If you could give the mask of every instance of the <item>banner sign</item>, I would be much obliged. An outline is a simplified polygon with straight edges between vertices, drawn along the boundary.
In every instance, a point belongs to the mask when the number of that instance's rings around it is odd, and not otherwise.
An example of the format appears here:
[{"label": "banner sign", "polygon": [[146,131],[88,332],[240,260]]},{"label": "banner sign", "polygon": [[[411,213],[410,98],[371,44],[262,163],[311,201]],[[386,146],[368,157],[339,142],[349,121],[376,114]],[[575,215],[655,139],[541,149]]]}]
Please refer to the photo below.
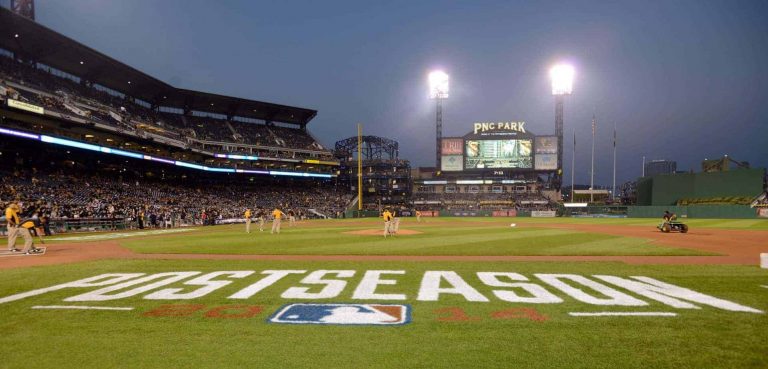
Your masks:
[{"label": "banner sign", "polygon": [[757,213],[759,217],[768,218],[768,208],[758,208],[757,211]]},{"label": "banner sign", "polygon": [[463,139],[459,138],[443,138],[441,145],[441,155],[459,155],[463,154]]},{"label": "banner sign", "polygon": [[531,217],[550,217],[548,218],[556,217],[556,211],[550,210],[552,211],[532,211],[531,213]]},{"label": "banner sign", "polygon": [[39,114],[44,114],[44,108],[31,104],[17,100],[12,99],[8,99],[6,104],[10,107],[16,108],[22,110]]},{"label": "banner sign", "polygon": [[516,217],[517,215],[517,211],[513,209],[514,210],[497,210],[492,212],[492,216],[495,217]]},{"label": "banner sign", "polygon": [[557,136],[537,136],[535,139],[535,154],[557,154],[557,148],[558,150],[557,141]]},{"label": "banner sign", "polygon": [[557,170],[557,154],[537,154],[534,159],[535,165],[535,170]]},{"label": "banner sign", "polygon": [[463,159],[462,155],[443,155],[441,161],[441,170],[446,172],[449,171],[463,171]]},{"label": "banner sign", "polygon": [[526,133],[524,126],[526,122],[477,122],[473,124],[473,133],[475,134],[487,132],[513,132]]}]

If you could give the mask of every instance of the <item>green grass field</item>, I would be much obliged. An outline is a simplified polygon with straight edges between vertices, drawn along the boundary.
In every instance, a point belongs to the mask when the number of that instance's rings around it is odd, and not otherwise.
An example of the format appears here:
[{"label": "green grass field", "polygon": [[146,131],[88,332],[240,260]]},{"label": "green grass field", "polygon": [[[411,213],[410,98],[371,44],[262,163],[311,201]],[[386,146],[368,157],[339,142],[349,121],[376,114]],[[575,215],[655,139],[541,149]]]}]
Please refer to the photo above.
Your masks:
[{"label": "green grass field", "polygon": [[232,254],[299,254],[328,255],[711,255],[702,251],[650,245],[648,239],[624,237],[554,229],[536,228],[536,222],[512,228],[506,222],[482,221],[460,222],[447,228],[441,220],[437,226],[429,223],[404,222],[402,228],[422,232],[416,235],[392,237],[344,234],[349,231],[381,228],[378,221],[366,221],[369,225],[344,226],[344,222],[325,222],[313,224],[311,228],[285,227],[280,235],[270,235],[268,231],[245,234],[243,224],[200,229],[196,231],[138,239],[125,239],[120,242],[130,249],[140,253]]},{"label": "green grass field", "polygon": [[[244,278],[215,278],[233,282],[199,298],[158,300],[144,298],[160,289],[175,288],[188,293],[202,286],[184,284],[191,277],[126,297],[102,301],[64,301],[102,287],[65,288],[0,304],[0,368],[158,368],[181,367],[209,368],[274,367],[348,368],[511,368],[768,368],[768,271],[755,266],[695,265],[631,265],[615,262],[269,261],[235,260],[133,260],[127,259],[0,270],[0,298],[107,273],[136,273],[254,271]],[[407,227],[424,233],[385,241],[372,236],[345,235],[340,232],[376,228],[380,222],[338,221],[313,222],[277,235],[242,233],[242,226],[220,226],[167,235],[118,239],[121,244],[140,253],[428,255],[706,255],[698,251],[651,245],[644,239],[534,227],[543,220],[519,218],[515,228],[497,226],[509,220],[443,219]],[[266,322],[283,305],[302,302],[408,304],[412,310],[412,322],[397,326],[293,325]],[[621,277],[644,276],[764,312],[732,311],[693,301],[696,308],[679,308],[599,279],[596,274]],[[536,274],[580,275],[648,304],[640,306],[602,305],[587,303],[546,282]],[[503,301],[494,291],[515,291],[518,296],[531,297],[530,291],[515,287],[492,287],[479,278],[478,272],[518,273],[563,301],[549,304]],[[476,302],[446,290],[435,302],[420,298],[426,271],[453,271],[488,302]],[[337,294],[329,298],[302,299],[282,296],[292,287],[308,287],[307,293],[320,293],[326,285],[302,283],[308,273],[321,270],[354,270],[347,278],[331,274],[325,278],[347,282]],[[405,300],[354,299],[366,270],[402,271],[386,277],[396,284],[379,284],[375,293],[404,295]],[[306,273],[288,275],[246,299],[231,299],[232,295],[264,278],[265,270],[302,270]],[[766,221],[689,221],[697,227],[766,230]],[[611,220],[557,219],[562,223],[651,226],[655,220]],[[672,313],[676,316],[573,316],[569,314],[597,312]],[[62,306],[130,307],[134,310],[80,310],[32,309],[33,306]],[[606,297],[582,284],[568,283],[595,297]],[[115,296],[146,283],[102,294]],[[439,288],[450,288],[453,282],[442,280]],[[169,316],[167,304],[175,306],[175,316]],[[88,241],[88,247],[99,247],[100,241]],[[58,242],[78,236],[61,236]]]}]

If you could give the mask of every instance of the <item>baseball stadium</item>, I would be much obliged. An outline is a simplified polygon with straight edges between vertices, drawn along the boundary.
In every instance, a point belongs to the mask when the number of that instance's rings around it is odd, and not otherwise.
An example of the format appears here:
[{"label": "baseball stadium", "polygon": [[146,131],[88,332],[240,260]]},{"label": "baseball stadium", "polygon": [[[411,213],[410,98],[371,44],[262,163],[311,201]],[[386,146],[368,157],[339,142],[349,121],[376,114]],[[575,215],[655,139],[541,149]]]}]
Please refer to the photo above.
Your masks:
[{"label": "baseball stadium", "polygon": [[[331,134],[334,109],[320,93],[316,109],[219,93],[218,70],[207,70],[215,88],[188,88],[168,76],[151,74],[94,45],[56,31],[59,15],[42,18],[48,1],[12,0],[0,7],[0,223],[0,368],[752,368],[768,368],[768,152],[747,153],[749,160],[706,150],[712,142],[679,134],[675,152],[696,151],[693,169],[679,171],[667,160],[642,160],[642,171],[629,172],[615,157],[636,147],[630,136],[644,134],[636,127],[617,139],[616,128],[595,164],[596,119],[592,111],[589,172],[576,170],[578,129],[567,113],[590,104],[573,78],[580,69],[567,62],[553,64],[541,82],[544,104],[503,106],[510,118],[469,120],[452,116],[452,101],[472,94],[455,86],[444,68],[423,73],[424,119],[410,123],[429,126],[429,134],[413,134],[356,121]],[[734,130],[743,142],[756,141],[765,150],[765,136]],[[595,184],[596,169],[612,174],[611,185]],[[181,58],[170,63],[176,69],[192,68],[197,62]],[[514,107],[537,118],[515,117]],[[294,89],[312,81],[289,80]],[[476,96],[474,104],[486,104],[484,96]]]}]

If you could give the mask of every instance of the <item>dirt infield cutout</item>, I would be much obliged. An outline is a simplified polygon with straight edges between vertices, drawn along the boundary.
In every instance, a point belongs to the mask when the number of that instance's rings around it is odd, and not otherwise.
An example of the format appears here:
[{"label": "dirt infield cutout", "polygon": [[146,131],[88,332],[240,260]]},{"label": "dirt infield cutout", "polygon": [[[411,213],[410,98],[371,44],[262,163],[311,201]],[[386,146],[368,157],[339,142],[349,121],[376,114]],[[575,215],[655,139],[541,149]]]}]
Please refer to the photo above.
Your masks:
[{"label": "dirt infield cutout", "polygon": [[[383,236],[383,229],[365,229],[367,230],[362,230],[342,232],[342,234],[356,235],[375,236]],[[401,229],[397,232],[396,236],[405,236],[421,234],[424,233],[420,231]]]}]

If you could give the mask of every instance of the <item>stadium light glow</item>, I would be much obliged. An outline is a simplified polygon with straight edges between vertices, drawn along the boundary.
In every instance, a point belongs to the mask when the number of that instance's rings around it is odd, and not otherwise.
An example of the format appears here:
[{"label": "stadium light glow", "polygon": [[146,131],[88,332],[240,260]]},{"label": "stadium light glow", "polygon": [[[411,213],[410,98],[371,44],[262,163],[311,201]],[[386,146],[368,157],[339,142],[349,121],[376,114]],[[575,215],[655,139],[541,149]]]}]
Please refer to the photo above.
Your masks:
[{"label": "stadium light glow", "polygon": [[551,68],[550,73],[550,77],[552,84],[552,95],[568,95],[572,93],[574,74],[575,76],[575,70],[573,66],[566,64],[559,64]]},{"label": "stadium light glow", "polygon": [[433,99],[440,98],[445,98],[449,97],[449,75],[440,69],[436,71],[432,71],[428,76],[429,88],[429,97]]}]

